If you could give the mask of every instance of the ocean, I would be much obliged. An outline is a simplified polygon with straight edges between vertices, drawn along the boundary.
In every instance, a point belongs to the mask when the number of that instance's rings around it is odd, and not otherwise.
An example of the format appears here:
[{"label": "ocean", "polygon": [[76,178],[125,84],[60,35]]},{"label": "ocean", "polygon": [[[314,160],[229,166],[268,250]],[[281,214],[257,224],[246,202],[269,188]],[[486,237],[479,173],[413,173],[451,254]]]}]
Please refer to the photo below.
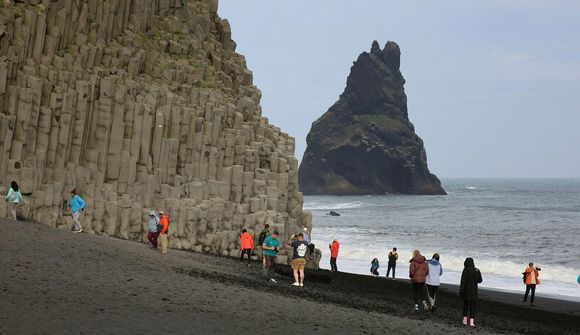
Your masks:
[{"label": "ocean", "polygon": [[[398,247],[399,259],[396,276],[400,278],[408,278],[408,262],[414,249],[418,249],[429,259],[435,251],[440,254],[444,272],[441,278],[443,283],[459,284],[460,276],[465,258],[472,257],[483,276],[482,287],[508,291],[523,292],[522,273],[530,260],[540,269],[540,282],[535,295],[576,301],[580,301],[580,286],[577,282],[577,277],[580,273],[580,179],[448,179],[441,181],[448,195],[442,196],[385,195],[375,196],[305,196],[304,209],[313,212],[312,242],[324,252],[320,268],[329,268],[329,254],[328,245],[334,236],[340,241],[340,252],[338,262],[339,271],[368,274],[371,260],[376,257],[382,266],[379,270],[382,277],[386,272],[388,252],[394,247]],[[340,213],[340,218],[326,215],[331,210]]]}]

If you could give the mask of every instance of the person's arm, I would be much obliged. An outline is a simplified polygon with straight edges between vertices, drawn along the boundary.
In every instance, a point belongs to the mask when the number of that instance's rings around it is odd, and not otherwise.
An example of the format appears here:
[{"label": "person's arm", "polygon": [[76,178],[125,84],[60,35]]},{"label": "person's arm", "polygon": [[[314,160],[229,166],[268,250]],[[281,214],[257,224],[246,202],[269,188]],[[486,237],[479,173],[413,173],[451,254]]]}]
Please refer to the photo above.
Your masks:
[{"label": "person's arm", "polygon": [[395,253],[395,260],[398,260],[398,253]]},{"label": "person's arm", "polygon": [[5,201],[9,201],[7,200],[10,199],[13,193],[14,192],[12,188],[10,187],[5,197]]},{"label": "person's arm", "polygon": [[439,277],[440,276],[443,274],[442,265],[440,265]]},{"label": "person's arm", "polygon": [[84,210],[85,206],[85,201],[79,196],[78,195],[78,199],[80,202],[80,209],[83,210]]},{"label": "person's arm", "polygon": [[414,276],[415,272],[414,264],[416,263],[412,262],[411,262],[409,266],[409,277],[412,278]]},{"label": "person's arm", "polygon": [[460,296],[463,296],[465,285],[465,279],[466,281],[465,274],[465,269],[462,273],[460,283],[459,292]]},{"label": "person's arm", "polygon": [[478,284],[481,283],[482,283],[482,276],[480,271],[478,270],[480,269],[475,269],[477,270],[478,278]]}]

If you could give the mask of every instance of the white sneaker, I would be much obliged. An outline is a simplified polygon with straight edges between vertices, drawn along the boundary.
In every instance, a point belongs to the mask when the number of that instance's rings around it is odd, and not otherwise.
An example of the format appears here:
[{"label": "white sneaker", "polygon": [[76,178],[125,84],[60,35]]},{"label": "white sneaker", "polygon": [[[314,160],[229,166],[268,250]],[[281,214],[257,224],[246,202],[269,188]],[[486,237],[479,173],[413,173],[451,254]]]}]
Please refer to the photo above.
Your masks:
[{"label": "white sneaker", "polygon": [[429,306],[427,302],[425,301],[421,302],[423,303],[424,310],[429,310]]},{"label": "white sneaker", "polygon": [[300,283],[300,287],[303,287],[305,285],[302,283]]},{"label": "white sneaker", "polygon": [[294,286],[299,286],[301,285],[297,282],[295,282],[291,285]]},{"label": "white sneaker", "polygon": [[418,305],[419,304],[415,304],[414,309],[416,311],[418,311],[419,310]]},{"label": "white sneaker", "polygon": [[277,282],[274,278],[271,278],[270,281],[274,283],[278,283]]},{"label": "white sneaker", "polygon": [[470,325],[471,327],[475,327],[474,320],[475,319],[470,319]]}]

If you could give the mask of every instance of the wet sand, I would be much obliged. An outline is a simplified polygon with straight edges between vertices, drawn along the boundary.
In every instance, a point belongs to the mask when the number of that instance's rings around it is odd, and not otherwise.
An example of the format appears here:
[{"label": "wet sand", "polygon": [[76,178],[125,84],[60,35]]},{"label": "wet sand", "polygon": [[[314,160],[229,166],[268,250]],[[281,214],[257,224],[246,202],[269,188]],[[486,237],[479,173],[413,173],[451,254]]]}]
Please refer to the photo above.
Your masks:
[{"label": "wet sand", "polygon": [[264,277],[259,264],[255,263],[249,269],[234,259],[170,250],[169,255],[162,255],[141,243],[85,234],[75,234],[33,223],[19,223],[0,219],[0,233],[3,237],[0,247],[0,334],[293,334],[297,333],[340,334],[580,334],[580,303],[538,298],[539,307],[534,309],[519,304],[520,295],[485,290],[481,295],[487,300],[480,299],[476,330],[461,326],[461,303],[456,294],[456,287],[446,285],[438,299],[439,307],[436,312],[412,311],[412,294],[409,282],[349,274],[307,271],[305,288],[292,287],[288,268],[283,266],[275,276],[279,283],[271,283]]}]

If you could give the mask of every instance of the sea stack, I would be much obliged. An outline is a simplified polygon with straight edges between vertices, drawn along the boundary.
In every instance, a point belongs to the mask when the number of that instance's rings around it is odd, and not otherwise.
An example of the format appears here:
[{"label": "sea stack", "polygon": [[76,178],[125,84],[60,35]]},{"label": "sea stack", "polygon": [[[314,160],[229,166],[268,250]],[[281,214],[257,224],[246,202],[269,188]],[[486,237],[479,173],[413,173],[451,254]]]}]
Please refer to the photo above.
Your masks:
[{"label": "sea stack", "polygon": [[[85,232],[147,242],[147,211],[160,208],[170,216],[169,239],[172,248],[234,256],[238,255],[238,237],[242,227],[254,234],[268,224],[285,240],[305,227],[311,228],[311,215],[302,211],[303,198],[298,189],[298,162],[294,154],[294,139],[269,122],[260,108],[261,91],[255,86],[243,56],[237,53],[228,21],[218,17],[218,0],[123,0],[119,1],[71,0],[0,2],[0,194],[13,179],[20,184],[24,199],[17,212],[20,217],[63,229],[70,228],[72,221],[64,203],[74,187],[88,203],[81,220]],[[288,254],[283,250],[277,260],[285,263]],[[1,205],[0,216],[5,216],[5,207]]]},{"label": "sea stack", "polygon": [[400,48],[395,42],[389,41],[382,50],[377,41],[373,41],[370,52],[363,52],[353,64],[345,89],[336,103],[314,123],[307,137],[307,146],[299,171],[300,190],[305,194],[354,195],[383,194],[387,193],[436,195],[445,194],[438,178],[429,171],[423,141],[415,132],[408,116],[407,99],[404,89],[405,80],[400,71]]}]

